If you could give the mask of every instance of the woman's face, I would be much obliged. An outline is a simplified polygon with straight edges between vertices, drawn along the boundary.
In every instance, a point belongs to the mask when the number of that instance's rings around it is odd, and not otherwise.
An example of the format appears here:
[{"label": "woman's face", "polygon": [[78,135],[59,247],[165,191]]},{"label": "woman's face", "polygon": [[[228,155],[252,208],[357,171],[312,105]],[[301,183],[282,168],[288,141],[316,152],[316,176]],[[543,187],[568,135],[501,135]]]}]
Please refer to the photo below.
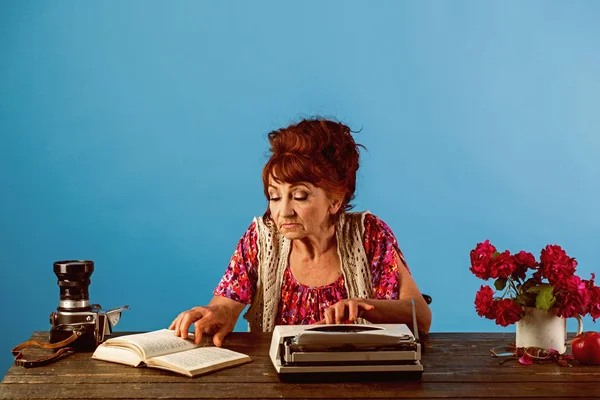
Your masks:
[{"label": "woman's face", "polygon": [[272,218],[276,224],[279,231],[287,238],[291,240],[304,238],[308,236],[320,237],[322,235],[327,235],[331,226],[331,216],[338,211],[341,202],[329,198],[324,190],[309,183],[278,183],[270,177],[268,190],[269,200],[269,208]]}]

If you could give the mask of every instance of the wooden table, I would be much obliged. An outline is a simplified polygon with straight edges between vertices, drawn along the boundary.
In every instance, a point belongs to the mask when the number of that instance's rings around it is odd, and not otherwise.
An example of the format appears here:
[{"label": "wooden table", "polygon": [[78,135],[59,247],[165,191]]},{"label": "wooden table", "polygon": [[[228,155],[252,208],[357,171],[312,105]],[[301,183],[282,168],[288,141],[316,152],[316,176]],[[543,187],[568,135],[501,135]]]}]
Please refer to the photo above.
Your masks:
[{"label": "wooden table", "polygon": [[[434,333],[423,339],[424,349],[422,360],[424,371],[421,382],[383,381],[320,383],[289,383],[280,381],[271,364],[268,354],[270,334],[232,333],[225,342],[225,347],[251,355],[253,359],[252,363],[194,378],[190,378],[154,369],[129,367],[90,359],[90,353],[75,354],[48,366],[29,369],[13,366],[9,369],[0,386],[0,399],[29,398],[39,399],[60,398],[128,399],[215,398],[275,398],[279,399],[306,398],[534,398],[600,398],[600,367],[574,365],[570,368],[552,364],[521,365],[516,359],[500,364],[498,359],[490,356],[490,348],[506,345],[515,334],[481,333]],[[47,333],[35,332],[32,338],[43,341]]]}]

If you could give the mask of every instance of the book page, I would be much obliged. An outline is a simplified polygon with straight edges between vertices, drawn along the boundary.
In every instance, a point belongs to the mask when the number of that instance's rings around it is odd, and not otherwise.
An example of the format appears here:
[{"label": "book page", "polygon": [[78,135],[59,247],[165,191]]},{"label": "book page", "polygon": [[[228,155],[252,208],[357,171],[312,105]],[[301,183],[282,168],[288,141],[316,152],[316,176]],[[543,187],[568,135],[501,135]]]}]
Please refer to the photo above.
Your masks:
[{"label": "book page", "polygon": [[210,346],[211,347],[201,347],[183,352],[173,353],[152,358],[146,361],[148,366],[167,366],[175,370],[186,371],[193,373],[194,375],[248,362],[253,360],[247,355],[223,348]]},{"label": "book page", "polygon": [[111,346],[107,346],[99,345],[91,357],[94,359],[119,363],[136,367],[142,365],[143,361],[136,350],[123,347]]},{"label": "book page", "polygon": [[136,347],[144,359],[166,354],[182,351],[198,347],[199,345],[194,344],[192,340],[186,340],[174,335],[174,330],[163,329],[161,330],[146,333],[129,335],[113,338],[106,341],[101,345],[110,346],[120,346],[127,345]]}]

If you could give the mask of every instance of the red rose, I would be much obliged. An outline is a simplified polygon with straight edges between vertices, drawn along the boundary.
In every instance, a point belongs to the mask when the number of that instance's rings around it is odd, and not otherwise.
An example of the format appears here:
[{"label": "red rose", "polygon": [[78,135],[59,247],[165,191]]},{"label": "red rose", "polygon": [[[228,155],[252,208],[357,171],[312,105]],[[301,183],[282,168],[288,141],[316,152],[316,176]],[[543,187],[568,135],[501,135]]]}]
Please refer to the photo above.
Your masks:
[{"label": "red rose", "polygon": [[590,316],[592,317],[594,322],[595,322],[597,318],[600,318],[600,287],[594,285],[595,274],[592,273],[590,280],[584,281],[588,289],[589,294],[590,298],[588,305],[589,311]]},{"label": "red rose", "polygon": [[541,251],[540,260],[540,265],[539,270],[543,277],[547,278],[549,283],[554,286],[557,283],[573,275],[575,271],[577,264],[576,260],[568,256],[564,250],[559,245],[548,245]]},{"label": "red rose", "polygon": [[515,270],[516,266],[511,255],[509,251],[505,251],[493,257],[492,262],[489,268],[491,278],[508,278]]},{"label": "red rose", "polygon": [[519,279],[524,281],[526,277],[527,270],[530,269],[534,270],[538,265],[533,254],[522,250],[518,253],[513,256],[513,260],[515,264],[516,268],[512,275],[512,279]]},{"label": "red rose", "polygon": [[495,302],[496,314],[496,324],[500,325],[505,327],[511,324],[515,323],[521,319],[522,311],[521,305],[510,299],[503,299]]},{"label": "red rose", "polygon": [[494,301],[493,297],[494,293],[493,289],[491,287],[482,285],[478,292],[476,293],[475,302],[475,307],[477,312],[479,316],[485,317],[489,319],[496,319]]},{"label": "red rose", "polygon": [[478,277],[485,280],[489,279],[490,275],[490,263],[492,259],[493,255],[496,251],[496,248],[490,244],[489,240],[486,240],[485,242],[477,244],[475,249],[470,252],[471,263],[471,267],[470,269],[473,274]]},{"label": "red rose", "polygon": [[564,318],[570,318],[579,315],[583,315],[587,314],[590,300],[590,293],[586,284],[586,282],[582,281],[578,276],[572,275],[556,284],[554,287],[557,299],[556,303],[558,311],[558,315]]},{"label": "red rose", "polygon": [[592,318],[595,323],[596,319],[600,318],[600,287],[596,286],[593,286],[588,289],[590,294],[589,313]]}]

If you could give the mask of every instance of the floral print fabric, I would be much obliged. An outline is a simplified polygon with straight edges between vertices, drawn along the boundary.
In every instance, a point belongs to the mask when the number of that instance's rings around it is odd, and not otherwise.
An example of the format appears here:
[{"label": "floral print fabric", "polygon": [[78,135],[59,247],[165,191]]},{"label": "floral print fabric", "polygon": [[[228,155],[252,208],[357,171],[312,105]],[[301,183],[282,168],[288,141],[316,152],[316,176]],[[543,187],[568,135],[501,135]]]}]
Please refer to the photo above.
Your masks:
[{"label": "floral print fabric", "polygon": [[[282,325],[312,324],[324,319],[324,311],[330,306],[347,297],[343,274],[331,284],[318,287],[307,286],[296,281],[288,265],[284,273],[281,296],[278,311],[276,324]],[[392,231],[385,222],[372,214],[367,214],[364,221],[365,227],[363,242],[370,267],[374,299],[399,299],[399,272],[394,250],[396,250],[404,266],[408,268]],[[258,261],[257,228],[254,221],[239,241],[225,273],[214,292],[215,295],[223,296],[245,304],[250,304],[255,293],[258,276],[257,269]]]}]

